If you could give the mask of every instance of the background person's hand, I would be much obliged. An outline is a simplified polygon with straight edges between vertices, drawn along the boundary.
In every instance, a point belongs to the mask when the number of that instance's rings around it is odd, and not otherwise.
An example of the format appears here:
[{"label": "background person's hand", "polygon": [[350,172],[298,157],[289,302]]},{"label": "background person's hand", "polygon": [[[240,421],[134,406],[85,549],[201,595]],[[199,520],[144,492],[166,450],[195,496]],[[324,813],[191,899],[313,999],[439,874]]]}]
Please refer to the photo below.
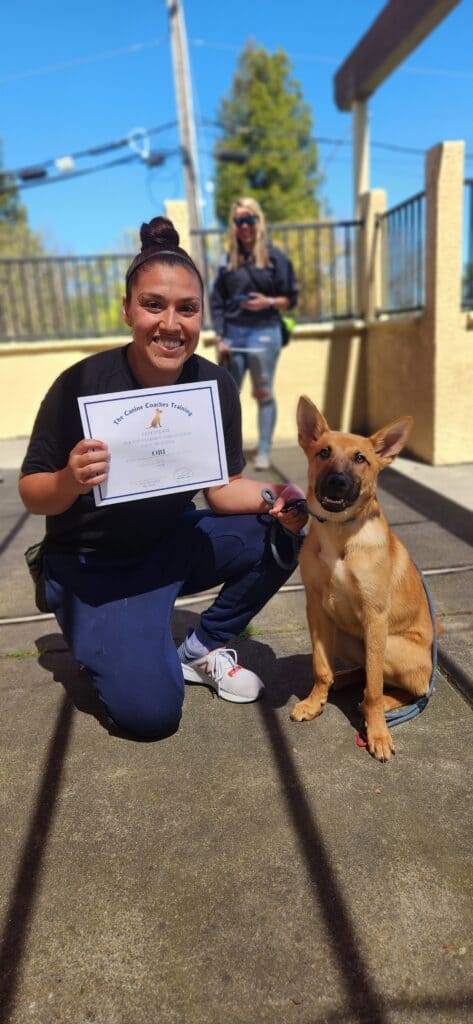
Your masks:
[{"label": "background person's hand", "polygon": [[70,452],[68,463],[68,469],[71,474],[80,494],[86,494],[94,487],[104,482],[108,475],[110,455],[107,445],[101,441],[93,439],[82,439]]},{"label": "background person's hand", "polygon": [[215,346],[217,355],[217,359],[218,365],[223,366],[228,366],[230,347],[223,337],[217,336],[215,339]]},{"label": "background person's hand", "polygon": [[251,311],[259,311],[264,309],[268,309],[273,304],[269,302],[269,297],[263,293],[251,292],[248,299],[241,302],[241,308]]}]

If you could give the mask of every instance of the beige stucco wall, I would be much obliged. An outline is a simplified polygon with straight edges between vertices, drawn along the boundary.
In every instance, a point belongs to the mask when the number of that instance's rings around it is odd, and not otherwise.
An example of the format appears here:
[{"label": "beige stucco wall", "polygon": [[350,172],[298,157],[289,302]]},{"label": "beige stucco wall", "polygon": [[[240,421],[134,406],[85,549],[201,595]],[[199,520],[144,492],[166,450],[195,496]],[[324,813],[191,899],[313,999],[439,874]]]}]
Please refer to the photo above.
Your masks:
[{"label": "beige stucco wall", "polygon": [[437,346],[436,369],[436,398],[434,428],[434,455],[432,462],[438,465],[460,462],[473,462],[473,318],[464,314],[458,314],[450,323],[448,331]]},{"label": "beige stucco wall", "polygon": [[[299,328],[294,339],[281,353],[276,376],[276,393],[279,411],[274,444],[293,444],[296,440],[295,413],[298,397],[305,392],[321,407],[335,428],[362,429],[365,404],[364,379],[364,353],[361,328],[354,325],[343,328],[327,324],[323,328],[307,326]],[[117,338],[99,341],[10,344],[0,345],[0,438],[27,437],[31,431],[36,413],[43,395],[60,372],[88,354],[124,343]],[[251,395],[250,384],[246,381],[242,393],[244,443],[250,448],[257,442],[256,403]],[[205,358],[214,359],[214,348],[203,345],[209,334],[204,332],[198,350]]]},{"label": "beige stucco wall", "polygon": [[428,316],[368,324],[366,332],[366,373],[367,427],[371,431],[401,415],[408,414],[414,416],[414,426],[406,451],[431,465],[445,465],[473,461],[473,418],[471,410],[473,391],[473,319],[471,314],[457,312],[455,316],[450,315],[447,329],[440,344]]},{"label": "beige stucco wall", "polygon": [[[414,429],[409,441],[409,453],[433,465],[443,465],[473,461],[473,431],[471,411],[471,397],[473,393],[473,315],[461,312],[464,151],[463,141],[453,141],[434,145],[427,155],[426,170],[425,310],[422,316],[400,319],[392,317],[382,322],[368,320],[366,333],[367,399],[368,426],[370,430],[406,412],[414,416]],[[373,193],[365,203],[365,216],[370,216],[370,206],[382,203],[382,195]],[[371,305],[368,311],[371,316],[376,304],[373,300],[377,275],[371,282]]]},{"label": "beige stucco wall", "polygon": [[379,323],[373,322],[367,327],[366,344],[367,384],[367,425],[370,432],[405,414],[414,416],[414,426],[409,441],[409,451],[428,462],[433,460],[433,416],[434,366],[429,335],[423,330],[422,317],[396,321],[392,319]]}]

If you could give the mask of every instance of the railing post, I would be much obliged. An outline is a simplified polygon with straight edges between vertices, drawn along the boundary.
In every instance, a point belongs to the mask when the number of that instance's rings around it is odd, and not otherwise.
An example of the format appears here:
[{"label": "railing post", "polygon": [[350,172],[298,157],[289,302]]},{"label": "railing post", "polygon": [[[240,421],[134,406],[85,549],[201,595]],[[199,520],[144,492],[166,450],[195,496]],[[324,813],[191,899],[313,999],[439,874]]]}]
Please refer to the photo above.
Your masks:
[{"label": "railing post", "polygon": [[376,189],[365,193],[360,198],[360,216],[363,221],[363,227],[360,233],[358,273],[359,308],[366,320],[371,320],[376,316],[376,311],[382,304],[382,274],[383,270],[381,230],[377,226],[377,217],[386,211],[386,194],[384,190]]}]

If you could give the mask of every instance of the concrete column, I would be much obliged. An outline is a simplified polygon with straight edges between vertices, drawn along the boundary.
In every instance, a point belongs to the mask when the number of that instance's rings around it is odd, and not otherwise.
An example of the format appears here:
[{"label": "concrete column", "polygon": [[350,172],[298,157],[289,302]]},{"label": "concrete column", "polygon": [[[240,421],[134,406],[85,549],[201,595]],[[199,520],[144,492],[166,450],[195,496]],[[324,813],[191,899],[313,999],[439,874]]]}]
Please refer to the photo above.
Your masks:
[{"label": "concrete column", "polygon": [[360,215],[360,196],[369,190],[370,182],[369,139],[368,106],[366,101],[355,101],[352,105],[353,128],[354,182],[354,218],[358,219]]},{"label": "concrete column", "polygon": [[464,193],[464,141],[448,141],[435,146],[427,153],[426,168],[426,256],[425,275],[426,311],[423,324],[423,342],[430,352],[432,420],[431,450],[424,452],[430,462],[440,464],[455,460],[454,452],[465,451],[465,459],[472,458],[473,434],[470,430],[465,435],[465,426],[470,420],[471,389],[467,385],[468,378],[471,382],[473,368],[470,343],[465,345],[464,316],[461,311],[462,240]]},{"label": "concrete column", "polygon": [[382,274],[383,260],[381,230],[377,226],[377,216],[385,212],[386,208],[386,194],[384,190],[377,189],[361,194],[359,204],[360,216],[364,223],[360,238],[359,255],[359,267],[358,280],[360,309],[365,320],[371,320],[375,317],[376,311],[382,304],[382,293],[383,289]]},{"label": "concrete column", "polygon": [[190,254],[190,229],[188,205],[186,200],[180,199],[174,200],[164,200],[164,215],[170,219],[173,223],[180,236],[180,246]]},{"label": "concrete column", "polygon": [[426,224],[426,313],[435,317],[437,325],[450,322],[452,314],[457,315],[461,302],[462,240],[464,162],[464,141],[439,143],[428,151],[426,165],[426,197],[427,201]]}]

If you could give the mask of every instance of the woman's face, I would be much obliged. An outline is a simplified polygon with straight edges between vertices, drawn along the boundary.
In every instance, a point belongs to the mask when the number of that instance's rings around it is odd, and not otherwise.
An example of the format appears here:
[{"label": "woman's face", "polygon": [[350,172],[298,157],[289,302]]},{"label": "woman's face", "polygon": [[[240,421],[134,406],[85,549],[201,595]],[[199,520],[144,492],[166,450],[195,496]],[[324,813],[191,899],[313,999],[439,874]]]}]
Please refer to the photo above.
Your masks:
[{"label": "woman's face", "polygon": [[131,367],[140,384],[156,386],[177,382],[183,366],[196,349],[202,324],[202,299],[200,283],[195,273],[181,264],[170,265],[156,261],[144,266],[136,273],[129,301],[123,300],[123,318],[133,331],[133,341],[128,352]]},{"label": "woman's face", "polygon": [[[254,246],[256,240],[257,226],[257,222],[258,218],[248,209],[242,206],[237,206],[234,211],[233,216],[233,221],[238,241],[245,251],[250,251]],[[241,224],[236,223],[241,220]]]}]

